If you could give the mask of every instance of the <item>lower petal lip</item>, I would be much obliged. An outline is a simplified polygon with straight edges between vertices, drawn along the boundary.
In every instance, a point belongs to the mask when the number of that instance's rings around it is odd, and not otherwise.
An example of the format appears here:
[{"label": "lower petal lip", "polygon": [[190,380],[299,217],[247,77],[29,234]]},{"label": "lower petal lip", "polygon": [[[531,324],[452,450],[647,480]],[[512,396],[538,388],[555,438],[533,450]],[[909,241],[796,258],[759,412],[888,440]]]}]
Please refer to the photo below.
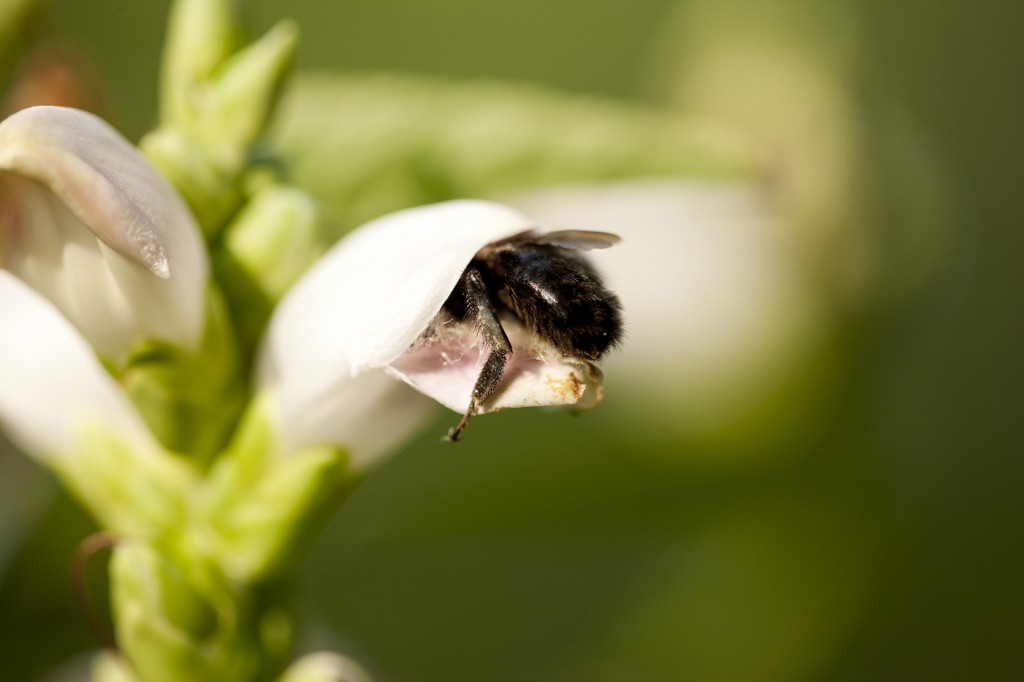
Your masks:
[{"label": "lower petal lip", "polygon": [[4,423],[6,432],[25,453],[42,458],[59,457],[71,451],[78,428],[84,423],[93,423],[114,430],[143,451],[156,448],[156,443],[137,411],[121,388],[104,369],[85,340],[48,300],[8,272],[0,270],[0,337],[0,422]]},{"label": "lower petal lip", "polygon": [[[502,323],[514,349],[501,382],[490,398],[476,412],[484,413],[517,407],[571,405],[584,409],[595,405],[602,399],[601,372],[596,366],[585,360],[565,357],[552,345],[533,335],[516,322],[503,319]],[[419,343],[388,366],[388,372],[456,412],[463,412],[467,410],[474,385],[486,359],[487,353],[473,327],[469,323],[455,322],[443,326],[443,331],[427,342]]]}]

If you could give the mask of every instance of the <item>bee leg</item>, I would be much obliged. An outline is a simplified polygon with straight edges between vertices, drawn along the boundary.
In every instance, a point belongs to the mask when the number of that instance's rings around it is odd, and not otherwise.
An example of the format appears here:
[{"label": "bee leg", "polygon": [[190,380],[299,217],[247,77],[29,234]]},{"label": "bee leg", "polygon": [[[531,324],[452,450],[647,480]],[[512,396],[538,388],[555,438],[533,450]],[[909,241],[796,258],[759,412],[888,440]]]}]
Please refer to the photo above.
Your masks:
[{"label": "bee leg", "polygon": [[467,317],[472,317],[485,344],[490,349],[487,358],[474,386],[467,411],[457,425],[449,429],[445,440],[454,442],[459,440],[477,406],[486,401],[496,388],[508,363],[508,357],[512,352],[511,345],[488,295],[487,289],[479,272],[474,268],[468,268],[459,285],[466,299]]}]

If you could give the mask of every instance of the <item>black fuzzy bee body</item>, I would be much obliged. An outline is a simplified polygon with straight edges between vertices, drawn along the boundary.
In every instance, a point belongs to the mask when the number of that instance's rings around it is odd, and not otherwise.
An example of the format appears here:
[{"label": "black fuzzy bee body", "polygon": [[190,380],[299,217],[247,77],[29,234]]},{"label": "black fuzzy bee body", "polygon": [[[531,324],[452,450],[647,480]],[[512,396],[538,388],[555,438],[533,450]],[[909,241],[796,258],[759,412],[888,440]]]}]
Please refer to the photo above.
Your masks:
[{"label": "black fuzzy bee body", "polygon": [[596,361],[621,336],[621,318],[618,299],[606,289],[595,271],[581,256],[566,249],[546,244],[528,244],[499,250],[481,265],[489,266],[492,281],[488,283],[497,303],[512,313],[533,333],[549,341],[565,355]]},{"label": "black fuzzy bee body", "polygon": [[444,307],[454,318],[473,320],[490,352],[473,391],[469,409],[460,422],[448,432],[448,440],[457,440],[476,407],[488,398],[499,383],[512,349],[500,321],[503,316],[517,319],[533,335],[547,341],[565,356],[595,362],[622,337],[621,305],[617,297],[605,287],[598,274],[579,252],[591,248],[603,248],[618,242],[618,237],[607,233],[580,231],[561,231],[543,234],[525,233],[488,246],[479,252],[469,265]]}]

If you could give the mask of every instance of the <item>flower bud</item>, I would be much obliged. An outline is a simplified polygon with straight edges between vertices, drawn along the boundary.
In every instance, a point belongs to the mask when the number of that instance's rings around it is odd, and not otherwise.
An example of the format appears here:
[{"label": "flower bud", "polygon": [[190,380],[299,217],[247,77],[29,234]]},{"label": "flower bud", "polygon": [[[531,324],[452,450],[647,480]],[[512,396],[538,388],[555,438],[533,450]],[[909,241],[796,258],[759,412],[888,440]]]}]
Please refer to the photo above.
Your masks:
[{"label": "flower bud", "polygon": [[208,582],[201,588],[195,576],[152,546],[136,542],[124,542],[115,547],[110,567],[113,611],[117,641],[122,653],[140,678],[149,682],[206,681],[252,679],[260,664],[261,656],[257,643],[246,641],[247,634],[236,627],[237,620],[242,617],[226,586]]},{"label": "flower bud", "polygon": [[262,332],[273,306],[306,269],[322,254],[326,240],[326,218],[318,203],[303,191],[296,188],[272,184],[259,189],[226,229],[222,242],[222,250],[215,256],[219,278],[230,301],[234,302],[233,315],[241,338],[250,348]]},{"label": "flower bud", "polygon": [[215,464],[197,501],[197,508],[213,532],[205,541],[222,560],[223,570],[236,582],[251,584],[278,576],[303,559],[354,479],[345,452],[333,447],[312,448],[283,457],[277,452],[273,401],[265,392],[255,398],[244,416],[232,442]]},{"label": "flower bud", "polygon": [[146,134],[139,143],[140,148],[147,158],[178,191],[190,206],[208,240],[212,240],[241,203],[243,199],[234,174],[210,158],[204,144],[183,133],[178,128],[164,127]]},{"label": "flower bud", "polygon": [[234,261],[269,300],[277,301],[297,279],[323,252],[326,239],[325,217],[316,201],[303,191],[296,188],[283,186],[271,186],[260,189],[225,231],[224,247]]},{"label": "flower bud", "polygon": [[203,154],[227,170],[237,171],[243,164],[247,147],[260,133],[276,102],[277,93],[291,66],[298,40],[298,30],[293,22],[281,21],[260,39],[239,49],[243,38],[237,30],[232,3],[226,0],[179,0],[173,11],[165,55],[163,88],[161,94],[161,128],[175,129],[202,143]]},{"label": "flower bud", "polygon": [[288,20],[277,24],[260,39],[249,45],[225,62],[217,79],[212,83],[210,108],[207,113],[208,119],[202,122],[203,138],[221,145],[232,145],[237,148],[244,148],[261,133],[276,103],[277,94],[290,69],[297,48],[299,32],[296,25]]},{"label": "flower bud", "polygon": [[235,17],[233,0],[178,0],[172,4],[163,59],[160,106],[163,123],[188,129],[197,124],[197,116],[202,112],[196,98],[201,96],[201,84],[210,79],[221,65],[239,46],[242,38]]},{"label": "flower bud", "polygon": [[224,569],[229,576],[238,581],[251,584],[277,576],[299,564],[306,556],[336,507],[347,484],[351,482],[344,453],[336,448],[320,447],[272,460],[244,493],[233,498],[234,503],[222,509],[210,519],[216,530]]}]

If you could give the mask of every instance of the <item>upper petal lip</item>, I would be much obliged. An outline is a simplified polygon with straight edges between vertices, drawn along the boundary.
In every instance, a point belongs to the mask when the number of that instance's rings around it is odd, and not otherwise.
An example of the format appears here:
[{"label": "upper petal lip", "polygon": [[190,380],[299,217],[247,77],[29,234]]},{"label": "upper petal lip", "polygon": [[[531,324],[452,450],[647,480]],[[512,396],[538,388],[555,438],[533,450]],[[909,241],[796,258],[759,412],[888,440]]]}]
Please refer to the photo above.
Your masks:
[{"label": "upper petal lip", "polygon": [[170,267],[157,204],[152,198],[163,182],[128,142],[114,132],[98,117],[83,111],[63,107],[39,106],[17,112],[0,123],[0,168],[40,182],[58,196],[96,237],[119,254],[142,265],[161,278],[170,277]]},{"label": "upper petal lip", "polygon": [[134,340],[156,337],[188,348],[198,343],[204,325],[208,258],[201,232],[185,202],[128,141],[102,120],[86,112],[65,107],[43,106],[21,110],[0,123],[0,188],[3,205],[0,215],[0,264],[51,300],[103,356],[121,362]]},{"label": "upper petal lip", "polygon": [[[262,382],[303,383],[323,389],[339,375],[354,376],[365,370],[386,365],[407,350],[442,306],[474,254],[484,245],[533,227],[527,217],[495,203],[480,201],[457,201],[401,211],[373,221],[337,244],[299,280],[278,305],[268,327],[259,369]],[[302,390],[305,395],[319,392]]]}]

